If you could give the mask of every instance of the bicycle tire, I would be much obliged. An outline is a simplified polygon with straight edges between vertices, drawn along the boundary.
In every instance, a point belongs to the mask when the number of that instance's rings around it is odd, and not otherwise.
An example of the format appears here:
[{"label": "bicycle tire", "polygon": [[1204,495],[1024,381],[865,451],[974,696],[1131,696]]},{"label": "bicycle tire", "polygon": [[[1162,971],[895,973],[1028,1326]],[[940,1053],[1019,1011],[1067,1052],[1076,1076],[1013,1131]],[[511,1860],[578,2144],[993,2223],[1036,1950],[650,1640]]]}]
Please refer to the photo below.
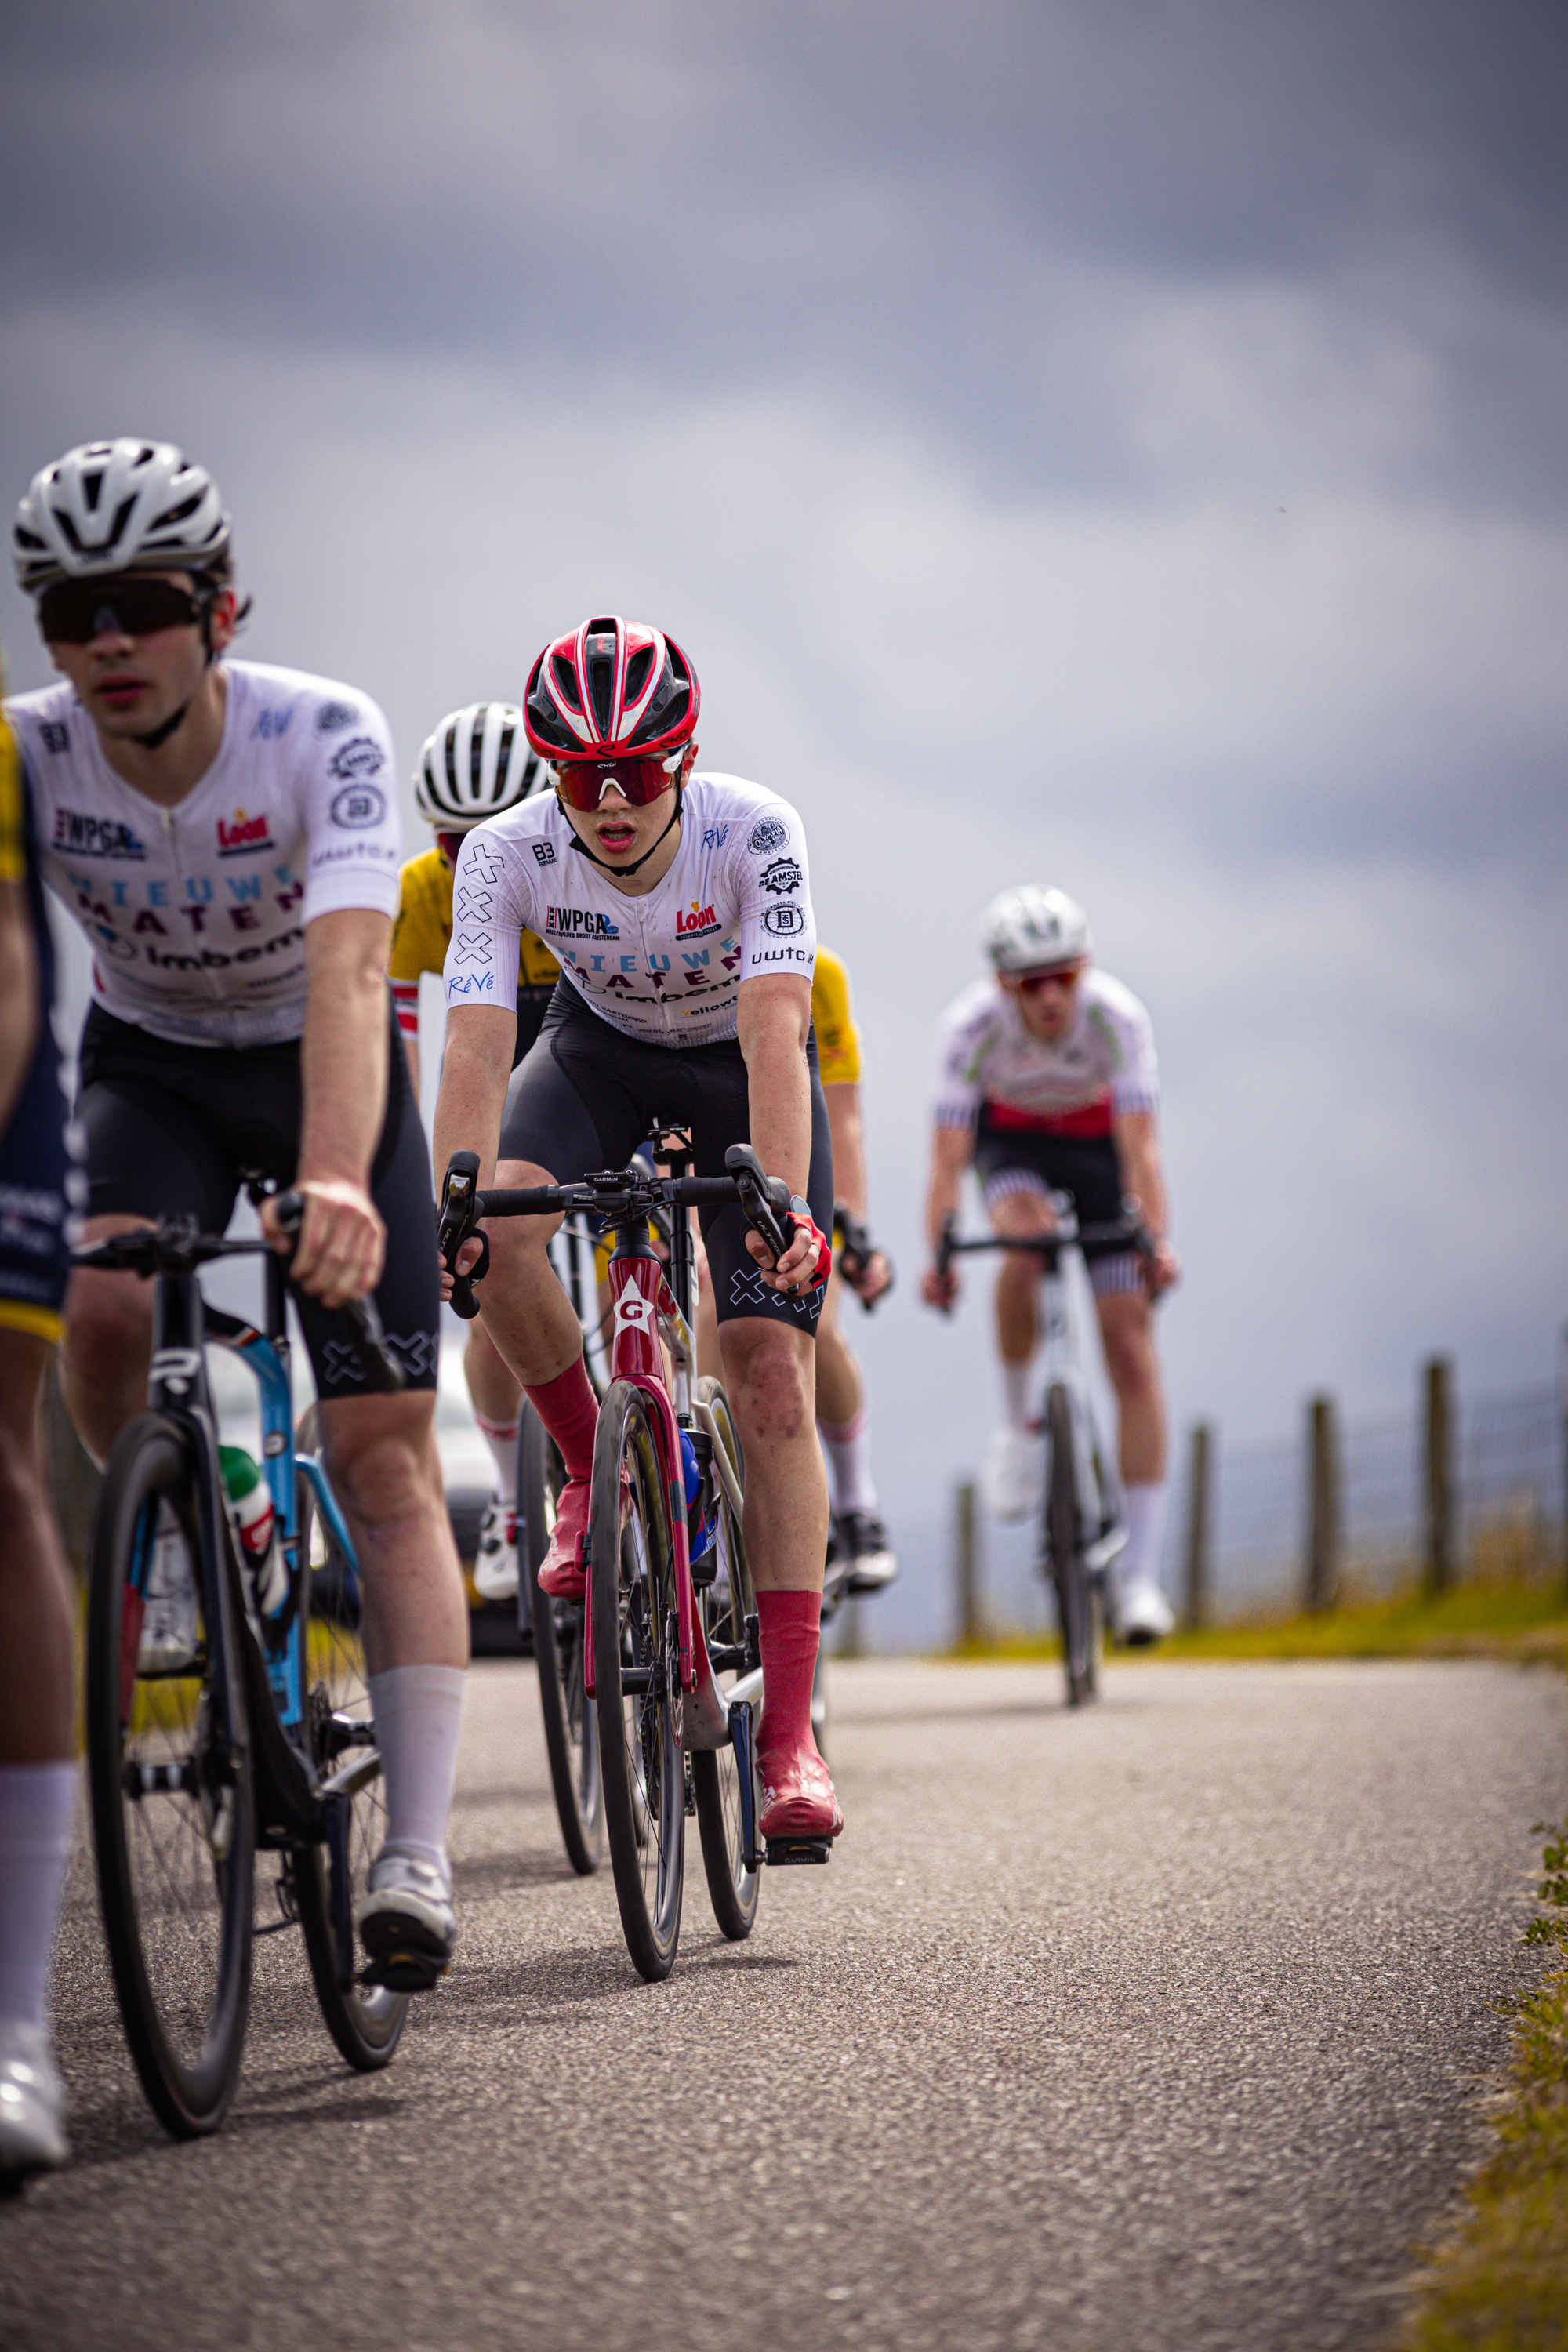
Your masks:
[{"label": "bicycle tire", "polygon": [[533,1407],[525,1402],[519,1432],[519,1566],[530,1580],[535,1661],[539,1678],[542,1716],[554,1800],[567,1856],[574,1872],[586,1876],[599,1868],[604,1835],[603,1790],[596,1731],[584,1681],[585,1603],[555,1601],[538,1587],[537,1576],[547,1552],[559,1492],[565,1480],[564,1465]]},{"label": "bicycle tire", "polygon": [[[732,1746],[717,1750],[693,1748],[689,1759],[704,1869],[716,1923],[728,1940],[744,1940],[754,1926],[760,1892],[761,1868],[746,1866],[738,1764]],[[746,1618],[756,1614],[756,1601],[742,1535],[721,1486],[718,1493],[718,1570],[714,1581],[698,1594],[708,1645],[744,1643]],[[721,1381],[706,1376],[697,1383],[696,1397],[709,1405],[738,1485],[743,1482],[743,1458]]]},{"label": "bicycle tire", "polygon": [[1046,1539],[1056,1591],[1068,1706],[1077,1706],[1096,1694],[1095,1600],[1082,1538],[1078,1496],[1071,1402],[1065,1384],[1052,1385],[1047,1399],[1047,1425],[1049,1440],[1049,1472],[1046,1502]]},{"label": "bicycle tire", "polygon": [[[684,1862],[685,1801],[673,1553],[658,1444],[648,1401],[631,1382],[616,1381],[601,1404],[594,1455],[590,1520],[591,1584],[597,1716],[605,1825],[620,1916],[627,1948],[639,1973],[650,1982],[667,1978],[676,1956],[680,1921]],[[627,1670],[647,1677],[647,1688],[627,1690],[623,1678]]]},{"label": "bicycle tire", "polygon": [[[89,1791],[100,1906],[121,2016],[138,2075],[153,2111],[174,2137],[198,2137],[217,2129],[234,2095],[246,2034],[251,1972],[257,1804],[239,1664],[209,1634],[200,1560],[199,1457],[190,1431],[167,1416],[143,1414],[122,1430],[110,1456],[95,1516],[89,1603],[85,1697]],[[136,1654],[146,1558],[164,1505],[174,1515],[199,1593],[197,1654],[191,1675],[141,1676]],[[223,1688],[233,1734],[229,1756],[218,1754],[213,1692]],[[178,1780],[132,1794],[129,1774],[150,1768]],[[231,1577],[231,1626],[239,1629],[237,1582],[226,1558],[217,1572]]]},{"label": "bicycle tire", "polygon": [[[309,1481],[300,1474],[296,1480],[301,1565],[309,1599],[307,1727],[313,1766],[323,1776],[363,1743],[342,1737],[347,1726],[370,1723],[370,1705],[357,1609],[348,1605],[349,1580],[333,1562]],[[409,1996],[379,1987],[363,1987],[354,1980],[354,1953],[342,1954],[339,1937],[340,1895],[331,1846],[316,1842],[290,1849],[289,1868],[312,1982],[324,2023],[342,2056],[355,2072],[375,2073],[392,2061],[405,2021]],[[369,1891],[369,1870],[384,1838],[386,1812],[380,1773],[349,1797],[346,1847],[351,1922],[354,1899]],[[300,1423],[300,1442],[303,1450],[316,1450],[316,1407]]]}]

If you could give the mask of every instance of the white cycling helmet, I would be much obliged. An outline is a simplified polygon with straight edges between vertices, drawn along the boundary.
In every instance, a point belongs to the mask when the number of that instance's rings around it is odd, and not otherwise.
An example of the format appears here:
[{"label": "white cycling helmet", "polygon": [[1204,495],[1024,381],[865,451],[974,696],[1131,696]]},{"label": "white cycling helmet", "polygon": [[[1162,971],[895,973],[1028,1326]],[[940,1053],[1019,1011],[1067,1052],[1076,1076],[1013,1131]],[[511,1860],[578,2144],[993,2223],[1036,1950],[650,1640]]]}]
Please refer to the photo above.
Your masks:
[{"label": "white cycling helmet", "polygon": [[231,524],[211,477],[170,444],[132,437],[81,445],[37,475],[16,510],[11,544],[16,581],[26,593],[36,595],[58,582],[141,569],[226,572]]},{"label": "white cycling helmet", "polygon": [[1079,961],[1092,953],[1093,943],[1086,914],[1077,903],[1059,889],[1026,885],[1001,893],[987,908],[982,925],[982,942],[994,967],[1001,972],[1014,973]]},{"label": "white cycling helmet", "polygon": [[552,771],[531,749],[525,733],[522,709],[508,702],[479,702],[447,715],[426,740],[415,779],[415,800],[421,814],[437,830],[464,831],[517,804],[553,782]]}]

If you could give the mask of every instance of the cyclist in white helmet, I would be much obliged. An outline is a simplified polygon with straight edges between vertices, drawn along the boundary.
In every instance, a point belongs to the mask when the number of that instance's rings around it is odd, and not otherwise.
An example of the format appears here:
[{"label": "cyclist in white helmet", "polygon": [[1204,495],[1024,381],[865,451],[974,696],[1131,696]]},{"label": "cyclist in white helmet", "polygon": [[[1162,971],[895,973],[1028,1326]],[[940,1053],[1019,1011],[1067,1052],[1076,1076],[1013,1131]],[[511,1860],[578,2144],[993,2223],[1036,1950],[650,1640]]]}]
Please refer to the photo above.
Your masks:
[{"label": "cyclist in white helmet", "polygon": [[[464,836],[473,826],[516,806],[549,782],[549,773],[527,741],[521,708],[494,700],[474,704],[444,717],[426,740],[415,777],[415,803],[436,834],[435,846],[404,866],[388,969],[416,1097],[420,1094],[419,1000],[421,977],[443,971],[452,930],[453,867]],[[468,1326],[463,1367],[476,1421],[496,1464],[496,1490],[481,1521],[474,1569],[475,1585],[484,1599],[501,1601],[518,1591],[517,1453],[521,1390],[492,1343],[482,1319]],[[521,935],[516,1060],[520,1061],[536,1039],[561,969],[554,956],[532,932]]]},{"label": "cyclist in white helmet", "polygon": [[[373,1969],[405,1985],[405,1961],[434,1984],[457,1939],[446,1843],[468,1651],[467,1611],[433,1437],[439,1306],[428,1155],[397,1040],[384,972],[400,849],[384,718],[360,690],[298,671],[228,658],[241,611],[232,584],[228,519],[210,477],[170,444],[128,437],[75,448],[35,477],[13,526],[15,568],[62,682],[8,706],[36,811],[40,871],[94,951],[93,1001],[82,1032],[78,1118],[86,1138],[89,1242],[184,1212],[209,1232],[226,1225],[243,1174],[256,1170],[301,1192],[306,1204],[293,1267],[332,1477],[363,1566],[368,1683],[386,1786],[388,1834],[356,1917]],[[153,1329],[148,1285],[135,1276],[78,1268],[68,1297],[61,1383],[82,1439],[100,1460],[144,1402]],[[194,1652],[197,1605],[181,1549],[157,1547],[142,1646],[173,1672]],[[373,1394],[333,1308],[371,1290],[408,1384],[399,1395]]]},{"label": "cyclist in white helmet", "polygon": [[[1163,1391],[1152,1331],[1152,1299],[1179,1277],[1179,1262],[1165,1235],[1167,1202],[1156,1129],[1158,1089],[1152,1028],[1143,1004],[1119,982],[1092,967],[1092,940],[1084,910],[1062,891],[1026,886],[1003,892],[985,912],[981,937],[996,975],[968,989],[944,1015],[928,1219],[932,1248],[959,1204],[964,1170],[974,1165],[994,1230],[1020,1237],[1051,1230],[1048,1191],[1070,1192],[1081,1224],[1114,1222],[1125,1194],[1135,1195],[1156,1244],[1151,1262],[1131,1251],[1090,1257],[1089,1267],[1108,1370],[1117,1394],[1129,1539],[1118,1567],[1118,1620],[1124,1639],[1136,1643],[1160,1639],[1173,1622],[1159,1580],[1166,1499],[1166,1436]],[[1044,1451],[1030,1421],[1029,1367],[1037,1344],[1038,1268],[1026,1253],[1007,1253],[997,1279],[995,1307],[1005,1412],[986,1465],[986,1502],[1004,1519],[1026,1517],[1038,1504]],[[957,1272],[931,1268],[923,1280],[927,1303],[946,1307],[958,1296]]]}]

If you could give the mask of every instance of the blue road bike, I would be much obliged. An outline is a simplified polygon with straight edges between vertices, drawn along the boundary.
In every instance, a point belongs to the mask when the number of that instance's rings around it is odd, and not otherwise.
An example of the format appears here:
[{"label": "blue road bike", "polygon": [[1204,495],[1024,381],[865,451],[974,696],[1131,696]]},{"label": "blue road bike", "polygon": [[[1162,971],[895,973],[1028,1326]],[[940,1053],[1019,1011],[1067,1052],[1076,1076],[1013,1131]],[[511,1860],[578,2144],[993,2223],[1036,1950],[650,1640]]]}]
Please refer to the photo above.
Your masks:
[{"label": "blue road bike", "polygon": [[[321,2014],[342,2057],[362,2072],[386,2065],[403,2032],[407,1991],[355,1980],[353,1911],[384,1834],[384,1807],[359,1633],[360,1586],[352,1539],[313,1440],[316,1408],[293,1430],[285,1260],[259,1239],[231,1241],[199,1234],[192,1218],[171,1218],[78,1252],[78,1263],[154,1279],[149,1410],[121,1433],[107,1468],[95,1520],[88,1614],[86,1706],[89,1790],[100,1897],[118,2001],[132,2054],[149,2103],[176,2137],[209,2134],[223,2121],[237,2083],[246,2030],[255,1936],[300,1929]],[[279,1606],[260,1614],[225,1501],[206,1349],[215,1343],[233,1351],[258,1384],[264,1474],[288,1574]],[[142,1633],[155,1556],[159,1580],[187,1578],[195,1598],[194,1639],[182,1664],[147,1665]],[[212,1260],[248,1253],[264,1256],[266,1307],[260,1329],[206,1303],[197,1275]],[[405,1376],[387,1349],[371,1300],[342,1308],[341,1346],[354,1349],[372,1389],[401,1389]],[[258,1917],[258,1854],[279,1857],[271,1903]],[[278,1202],[285,1226],[296,1230],[302,1203],[291,1193]]]}]

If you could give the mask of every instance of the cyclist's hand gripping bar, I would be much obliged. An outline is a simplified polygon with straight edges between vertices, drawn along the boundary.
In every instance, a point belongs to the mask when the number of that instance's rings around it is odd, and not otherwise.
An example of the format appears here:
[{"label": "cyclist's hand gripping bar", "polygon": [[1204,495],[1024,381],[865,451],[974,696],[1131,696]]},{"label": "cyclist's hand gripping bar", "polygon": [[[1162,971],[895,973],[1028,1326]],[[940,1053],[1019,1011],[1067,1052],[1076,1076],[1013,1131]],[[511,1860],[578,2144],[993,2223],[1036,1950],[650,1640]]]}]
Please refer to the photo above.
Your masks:
[{"label": "cyclist's hand gripping bar", "polygon": [[490,1257],[488,1235],[479,1233],[480,1255],[467,1275],[458,1274],[456,1262],[463,1243],[474,1234],[478,1220],[477,1190],[479,1155],[470,1150],[459,1150],[451,1155],[444,1180],[438,1211],[438,1247],[444,1262],[454,1278],[450,1303],[460,1318],[472,1321],[479,1312],[472,1286],[487,1273]]},{"label": "cyclist's hand gripping bar", "polygon": [[815,1224],[807,1202],[791,1193],[784,1178],[768,1178],[752,1146],[737,1143],[725,1151],[725,1167],[733,1180],[748,1224],[759,1234],[773,1255],[775,1266],[793,1244],[796,1233],[803,1229],[816,1238],[817,1260],[809,1278],[812,1285],[822,1282],[831,1269],[831,1245]]},{"label": "cyclist's hand gripping bar", "polygon": [[[368,1294],[360,1298],[346,1301],[333,1312],[353,1337],[364,1368],[365,1387],[375,1393],[397,1393],[406,1387],[406,1374],[388,1348],[374,1296]],[[275,1197],[274,1209],[278,1229],[292,1241],[297,1241],[305,1208],[304,1197],[291,1190]]]},{"label": "cyclist's hand gripping bar", "polygon": [[[864,1311],[871,1312],[880,1298],[888,1295],[894,1284],[894,1270],[891,1260],[879,1252],[864,1222],[842,1203],[836,1203],[834,1213],[835,1232],[841,1244],[841,1268],[845,1280],[856,1290]],[[871,1260],[879,1254],[883,1255],[888,1277],[881,1290],[868,1298],[858,1287]]]}]

